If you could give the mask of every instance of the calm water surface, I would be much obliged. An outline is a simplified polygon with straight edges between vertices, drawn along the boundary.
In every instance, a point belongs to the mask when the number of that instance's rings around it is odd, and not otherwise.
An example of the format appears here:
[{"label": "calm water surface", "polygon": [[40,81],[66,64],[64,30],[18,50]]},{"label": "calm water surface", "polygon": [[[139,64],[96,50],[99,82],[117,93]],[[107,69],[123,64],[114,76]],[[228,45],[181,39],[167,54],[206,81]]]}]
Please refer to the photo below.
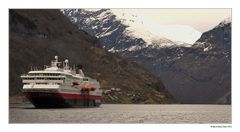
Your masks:
[{"label": "calm water surface", "polygon": [[35,109],[32,105],[28,104],[11,104],[9,110],[9,122],[12,123],[172,123],[176,123],[180,124],[185,123],[204,123],[208,124],[215,123],[231,123],[231,105],[145,105],[121,104],[103,104],[98,108],[75,108],[53,109]]}]

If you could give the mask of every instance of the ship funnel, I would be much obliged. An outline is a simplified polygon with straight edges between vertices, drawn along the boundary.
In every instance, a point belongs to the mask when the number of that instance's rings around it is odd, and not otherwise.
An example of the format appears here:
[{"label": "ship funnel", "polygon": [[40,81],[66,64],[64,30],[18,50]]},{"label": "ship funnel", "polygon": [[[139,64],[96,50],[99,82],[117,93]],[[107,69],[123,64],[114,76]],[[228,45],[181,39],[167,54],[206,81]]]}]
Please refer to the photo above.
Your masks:
[{"label": "ship funnel", "polygon": [[59,67],[60,66],[60,62],[58,62],[58,56],[53,57],[56,59],[52,61],[51,62],[51,67]]}]

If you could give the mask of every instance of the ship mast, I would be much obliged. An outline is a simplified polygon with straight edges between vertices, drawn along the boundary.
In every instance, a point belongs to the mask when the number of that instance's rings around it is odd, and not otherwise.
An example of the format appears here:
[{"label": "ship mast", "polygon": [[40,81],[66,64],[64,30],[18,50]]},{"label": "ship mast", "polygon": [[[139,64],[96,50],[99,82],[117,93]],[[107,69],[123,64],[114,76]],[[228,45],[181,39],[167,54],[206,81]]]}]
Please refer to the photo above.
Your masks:
[{"label": "ship mast", "polygon": [[69,63],[68,59],[65,59],[64,64],[64,70],[69,70]]}]

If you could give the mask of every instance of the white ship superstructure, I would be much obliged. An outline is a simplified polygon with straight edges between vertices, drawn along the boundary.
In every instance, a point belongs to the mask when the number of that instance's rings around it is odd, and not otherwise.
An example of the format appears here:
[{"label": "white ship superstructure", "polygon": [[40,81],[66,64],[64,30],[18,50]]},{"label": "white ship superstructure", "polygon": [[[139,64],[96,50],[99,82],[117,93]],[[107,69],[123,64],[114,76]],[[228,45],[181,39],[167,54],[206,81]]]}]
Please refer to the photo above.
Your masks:
[{"label": "white ship superstructure", "polygon": [[27,98],[37,107],[71,107],[94,106],[99,106],[101,103],[102,90],[100,89],[100,85],[98,81],[89,77],[86,77],[83,72],[81,66],[77,66],[72,68],[69,66],[69,62],[67,59],[63,62],[58,62],[58,56],[55,56],[55,60],[51,61],[51,66],[45,66],[44,70],[33,70],[24,75],[21,76],[23,83],[23,91]]}]

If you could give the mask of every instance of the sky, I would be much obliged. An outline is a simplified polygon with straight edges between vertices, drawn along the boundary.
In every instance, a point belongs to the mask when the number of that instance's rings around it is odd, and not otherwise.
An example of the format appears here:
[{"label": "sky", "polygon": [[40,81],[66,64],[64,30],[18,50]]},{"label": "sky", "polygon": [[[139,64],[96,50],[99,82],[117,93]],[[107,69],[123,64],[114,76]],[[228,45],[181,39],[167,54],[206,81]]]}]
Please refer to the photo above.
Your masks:
[{"label": "sky", "polygon": [[231,10],[230,8],[218,9],[220,8],[216,9],[131,9],[138,14],[141,14],[142,18],[152,20],[160,24],[165,25],[170,25],[174,24],[181,25],[187,25],[192,27],[201,32],[203,32],[207,31],[211,29],[217,25],[223,20],[229,17],[231,17]]},{"label": "sky", "polygon": [[[190,26],[202,33],[209,30],[213,28],[225,19],[231,17],[231,8],[188,8],[190,9],[182,8],[183,9],[177,8],[178,9],[173,8],[169,8],[163,9],[159,8],[155,8],[147,9],[149,8],[144,9],[130,8],[124,9],[118,8],[116,9],[111,9],[114,10],[116,14],[117,13],[121,13],[123,12],[131,14],[133,13],[137,15],[142,17],[141,19],[146,22],[147,21],[153,21],[162,25],[185,25]],[[100,10],[98,9],[90,9],[93,10]]]},{"label": "sky", "polygon": [[219,24],[219,23],[227,18],[231,17],[231,9],[226,9],[228,8],[222,9],[218,8],[218,9],[179,9],[140,9],[133,9],[120,8],[116,9],[111,9],[116,16],[117,14],[117,18],[124,20],[124,24],[128,25],[131,30],[136,36],[144,38],[146,42],[152,40],[151,35],[149,36],[149,31],[153,35],[160,37],[167,38],[174,41],[185,42],[189,44],[193,44],[198,39],[199,39],[202,33],[210,30]]}]

